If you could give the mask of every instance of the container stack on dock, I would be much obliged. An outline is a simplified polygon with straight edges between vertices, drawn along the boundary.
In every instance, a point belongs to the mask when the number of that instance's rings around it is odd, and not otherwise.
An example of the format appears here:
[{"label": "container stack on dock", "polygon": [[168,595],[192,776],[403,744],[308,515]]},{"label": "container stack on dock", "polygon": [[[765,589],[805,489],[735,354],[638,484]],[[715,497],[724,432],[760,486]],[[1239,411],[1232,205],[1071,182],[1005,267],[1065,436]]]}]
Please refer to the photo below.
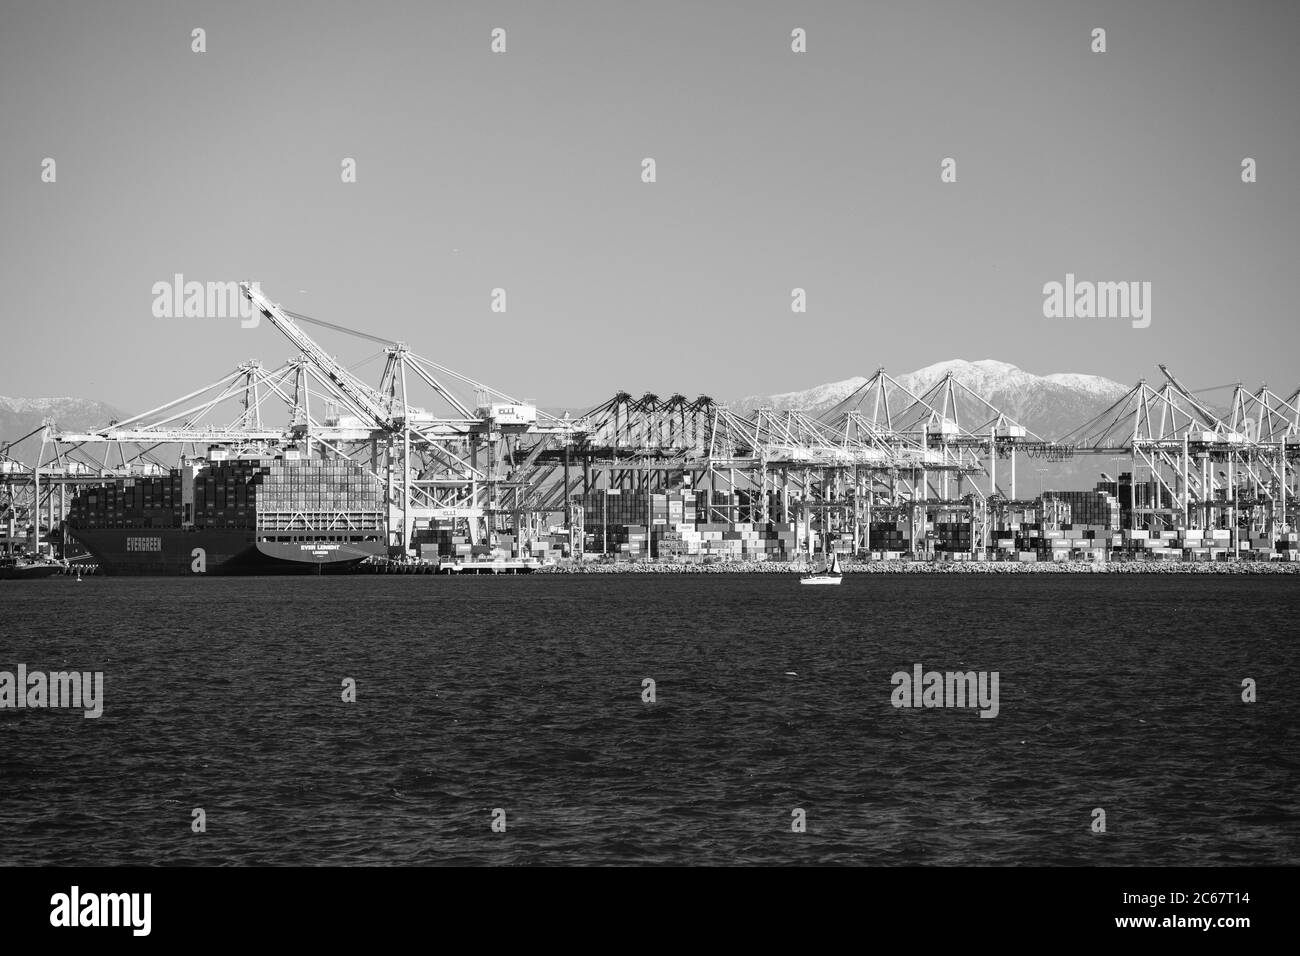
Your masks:
[{"label": "container stack on dock", "polygon": [[1113,545],[1118,544],[1119,538],[1098,525],[1065,523],[1057,527],[1049,527],[1040,522],[1014,522],[996,528],[992,535],[992,546],[1000,557],[1022,561],[1083,559],[1100,560]]},{"label": "container stack on dock", "polygon": [[1089,524],[1072,522],[1061,526],[1062,539],[1068,542],[1068,546],[1071,551],[1083,552],[1082,556],[1095,560],[1103,560],[1111,550],[1121,544],[1122,538],[1117,530],[1112,530],[1109,524]]},{"label": "container stack on dock", "polygon": [[429,529],[420,529],[415,532],[415,546],[422,560],[431,561],[468,561],[487,556],[491,549],[485,545],[478,545],[476,551],[467,534],[456,534],[451,525]]},{"label": "container stack on dock", "polygon": [[649,502],[645,493],[627,492],[616,490],[601,490],[578,496],[574,500],[581,505],[584,519],[584,532],[595,537],[599,540],[608,528],[611,542],[617,529],[635,525],[643,527],[649,523]]},{"label": "container stack on dock", "polygon": [[1101,485],[1095,491],[1050,491],[1043,497],[1049,501],[1059,502],[1067,507],[1069,514],[1061,520],[1077,526],[1087,526],[1103,531],[1118,531],[1120,527],[1121,511],[1119,500]]},{"label": "container stack on dock", "polygon": [[761,494],[745,491],[727,492],[696,490],[684,487],[663,492],[648,493],[634,490],[596,491],[574,498],[582,508],[587,551],[605,550],[628,560],[789,560],[800,547],[795,523],[752,520],[765,510]]},{"label": "container stack on dock", "polygon": [[1132,529],[1123,534],[1125,546],[1146,558],[1178,558],[1183,555],[1178,545],[1178,531],[1171,530]]},{"label": "container stack on dock", "polygon": [[872,521],[869,527],[869,549],[877,559],[896,559],[909,548],[907,525],[905,520],[900,519],[891,521]]},{"label": "container stack on dock", "polygon": [[1300,561],[1300,535],[1294,532],[1289,532],[1281,535],[1276,544],[1276,550],[1281,556],[1281,560],[1292,561]]},{"label": "container stack on dock", "polygon": [[972,551],[972,527],[970,521],[948,522],[934,522],[935,546],[936,552],[953,554],[957,553],[968,554]]},{"label": "container stack on dock", "polygon": [[761,523],[741,522],[731,526],[721,523],[702,524],[698,527],[702,539],[701,553],[706,556],[726,560],[762,561],[767,560],[790,560],[798,549],[798,539],[794,523],[774,522]]},{"label": "container stack on dock", "polygon": [[765,495],[758,491],[741,489],[733,491],[699,491],[697,497],[700,523],[763,524],[771,520],[783,519],[780,494],[769,492]]},{"label": "container stack on dock", "polygon": [[513,533],[497,532],[486,542],[472,543],[469,535],[462,529],[456,529],[456,522],[435,522],[434,527],[417,529],[414,533],[414,544],[421,560],[443,564],[501,560],[530,559],[546,561],[565,556],[569,543],[568,535],[559,531],[538,535],[527,541],[518,540]]},{"label": "container stack on dock", "polygon": [[653,493],[631,490],[602,490],[576,497],[575,502],[581,506],[584,518],[584,533],[597,550],[606,545],[609,550],[633,558],[650,558],[653,541],[656,552],[691,553],[690,546],[700,541],[697,535],[697,495],[690,489]]},{"label": "container stack on dock", "polygon": [[702,552],[703,536],[695,525],[683,523],[653,529],[652,536],[654,556],[669,560],[698,555]]}]

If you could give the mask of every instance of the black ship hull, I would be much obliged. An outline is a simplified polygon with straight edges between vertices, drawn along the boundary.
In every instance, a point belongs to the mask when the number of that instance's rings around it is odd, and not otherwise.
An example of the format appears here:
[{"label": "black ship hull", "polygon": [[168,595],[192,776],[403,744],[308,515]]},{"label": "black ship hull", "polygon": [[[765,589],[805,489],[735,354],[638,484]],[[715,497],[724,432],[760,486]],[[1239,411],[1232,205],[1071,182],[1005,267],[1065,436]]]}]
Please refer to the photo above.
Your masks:
[{"label": "black ship hull", "polygon": [[172,576],[308,574],[349,572],[368,557],[383,555],[387,551],[379,535],[358,536],[302,533],[277,540],[264,540],[250,530],[200,530],[164,528],[160,529],[75,529],[70,532],[98,561],[101,574]]}]

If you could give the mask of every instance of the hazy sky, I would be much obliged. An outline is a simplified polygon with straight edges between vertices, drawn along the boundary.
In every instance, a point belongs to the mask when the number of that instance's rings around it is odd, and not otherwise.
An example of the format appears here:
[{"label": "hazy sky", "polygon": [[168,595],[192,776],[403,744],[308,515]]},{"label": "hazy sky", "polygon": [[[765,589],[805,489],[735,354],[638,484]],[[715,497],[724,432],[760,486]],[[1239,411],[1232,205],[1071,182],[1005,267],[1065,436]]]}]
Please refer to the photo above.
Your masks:
[{"label": "hazy sky", "polygon": [[[1165,361],[1193,387],[1242,380],[1288,390],[1298,383],[1295,275],[1300,264],[1300,4],[1251,2],[662,2],[19,2],[2,0],[0,21],[0,395],[85,395],[137,412],[217,379],[249,357],[277,366],[293,349],[275,330],[226,319],[154,318],[152,285],[157,281],[254,279],[287,308],[407,341],[420,353],[510,392],[549,405],[594,405],[619,389],[727,397],[796,389],[885,368],[901,373],[945,358],[999,358],[1035,372],[1091,372],[1130,383]],[[1124,319],[1044,319],[1043,283],[1078,279],[1152,282],[1151,327],[1136,330]],[[348,361],[372,354],[374,344],[312,331]],[[791,314],[791,288],[807,289],[808,314]],[[491,28],[507,30],[508,53],[490,53]],[[1257,159],[1258,183],[1241,183],[1241,158]],[[507,289],[507,313],[489,311],[492,288]],[[1107,29],[1107,53],[1090,52],[1092,28]],[[939,182],[944,157],[957,160],[957,183]],[[342,158],[356,158],[357,183],[341,183]],[[792,28],[807,30],[807,53],[790,51]],[[642,158],[657,160],[657,183],[641,182]],[[207,53],[191,52],[192,28],[206,29]],[[41,182],[43,158],[56,159],[57,182]]]}]

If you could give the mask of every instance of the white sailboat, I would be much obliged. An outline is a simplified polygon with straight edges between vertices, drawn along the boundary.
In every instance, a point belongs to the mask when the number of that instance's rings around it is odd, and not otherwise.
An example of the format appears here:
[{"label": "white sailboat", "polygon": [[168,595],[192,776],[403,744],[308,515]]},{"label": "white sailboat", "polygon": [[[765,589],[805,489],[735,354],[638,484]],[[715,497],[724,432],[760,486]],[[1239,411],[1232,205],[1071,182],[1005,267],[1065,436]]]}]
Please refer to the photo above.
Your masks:
[{"label": "white sailboat", "polygon": [[842,580],[842,573],[838,559],[838,553],[834,553],[830,563],[824,570],[803,576],[800,580],[801,585],[839,585]]}]

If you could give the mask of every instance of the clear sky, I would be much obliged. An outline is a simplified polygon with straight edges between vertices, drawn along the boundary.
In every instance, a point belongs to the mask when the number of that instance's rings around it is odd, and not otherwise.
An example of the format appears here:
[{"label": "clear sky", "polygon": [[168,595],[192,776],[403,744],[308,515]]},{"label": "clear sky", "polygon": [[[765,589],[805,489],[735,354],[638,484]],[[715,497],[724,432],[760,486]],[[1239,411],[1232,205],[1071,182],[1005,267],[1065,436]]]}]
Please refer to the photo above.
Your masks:
[{"label": "clear sky", "polygon": [[[999,358],[1035,372],[1089,372],[1131,383],[1164,360],[1192,387],[1242,380],[1286,390],[1298,384],[1295,276],[1300,255],[1300,3],[1128,0],[1112,2],[572,2],[2,2],[0,28],[0,395],[83,395],[139,412],[215,380],[249,357],[276,366],[293,352],[277,331],[224,319],[154,318],[152,285],[179,273],[198,282],[252,278],[288,308],[409,342],[421,354],[542,405],[591,406],[619,389],[727,397],[798,389],[886,367],[900,373],[947,358]],[[1138,330],[1122,319],[1045,319],[1042,286],[1071,272],[1082,280],[1152,282],[1151,327]],[[323,331],[319,340],[352,361],[376,346]],[[791,288],[807,289],[807,315],[791,314]],[[1242,157],[1258,161],[1258,183],[1241,183]],[[507,290],[507,313],[490,312],[492,288]],[[507,53],[490,52],[492,28],[506,29]],[[642,158],[657,160],[657,183],[641,182]],[[956,159],[957,182],[939,182],[943,158]],[[1092,28],[1106,28],[1107,52],[1090,51]],[[807,53],[790,51],[793,28],[807,30]],[[357,160],[357,183],[340,181],[344,157]],[[206,30],[207,53],[191,52],[193,28]],[[41,182],[44,158],[56,160],[56,182]]]}]

